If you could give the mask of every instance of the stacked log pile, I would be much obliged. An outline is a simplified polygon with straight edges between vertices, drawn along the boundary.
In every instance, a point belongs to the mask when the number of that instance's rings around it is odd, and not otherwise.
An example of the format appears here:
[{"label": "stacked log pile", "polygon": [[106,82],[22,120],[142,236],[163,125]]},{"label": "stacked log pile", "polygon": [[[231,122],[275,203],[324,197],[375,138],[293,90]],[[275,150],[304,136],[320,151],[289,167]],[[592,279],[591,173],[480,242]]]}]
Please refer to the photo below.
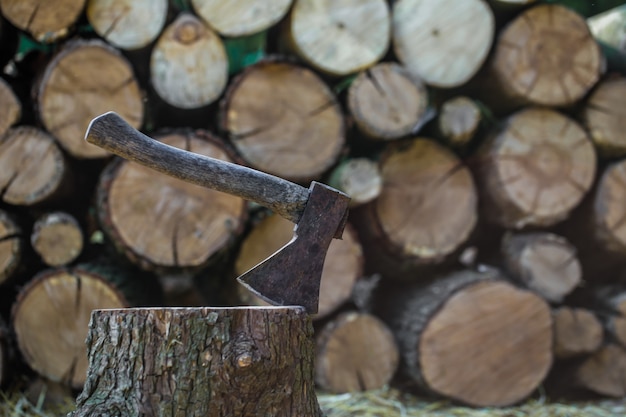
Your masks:
[{"label": "stacked log pile", "polygon": [[291,239],[293,225],[275,214],[240,199],[173,179],[108,154],[82,140],[91,118],[112,110],[148,135],[178,148],[253,167],[304,185],[315,179],[345,190],[353,199],[344,239],[332,242],[323,272],[319,313],[316,317],[316,382],[321,389],[338,392],[370,389],[397,382],[411,392],[425,392],[475,406],[505,406],[523,401],[543,386],[550,392],[584,392],[617,397],[626,395],[626,74],[613,67],[579,11],[552,2],[519,0],[270,0],[266,1],[64,0],[50,4],[36,0],[0,0],[0,228],[0,386],[49,381],[77,390],[85,383],[87,325],[92,309],[138,306],[181,306],[262,305],[233,280]]}]

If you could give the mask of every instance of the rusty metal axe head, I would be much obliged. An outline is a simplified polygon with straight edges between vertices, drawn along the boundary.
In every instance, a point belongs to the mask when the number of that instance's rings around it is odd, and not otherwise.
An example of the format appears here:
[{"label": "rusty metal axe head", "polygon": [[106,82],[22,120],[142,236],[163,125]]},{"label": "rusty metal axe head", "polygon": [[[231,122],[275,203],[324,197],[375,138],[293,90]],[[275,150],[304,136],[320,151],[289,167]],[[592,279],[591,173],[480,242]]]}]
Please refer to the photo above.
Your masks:
[{"label": "rusty metal axe head", "polygon": [[115,113],[110,112],[94,118],[87,129],[85,140],[120,156],[179,179],[220,191],[229,193],[260,204],[273,210],[296,224],[292,240],[269,258],[239,277],[238,281],[259,297],[274,305],[297,305],[305,307],[309,313],[318,313],[319,291],[325,256],[333,237],[340,238],[347,220],[349,197],[342,192],[314,181],[309,189],[277,177],[246,167],[182,150],[154,140],[133,128]]}]

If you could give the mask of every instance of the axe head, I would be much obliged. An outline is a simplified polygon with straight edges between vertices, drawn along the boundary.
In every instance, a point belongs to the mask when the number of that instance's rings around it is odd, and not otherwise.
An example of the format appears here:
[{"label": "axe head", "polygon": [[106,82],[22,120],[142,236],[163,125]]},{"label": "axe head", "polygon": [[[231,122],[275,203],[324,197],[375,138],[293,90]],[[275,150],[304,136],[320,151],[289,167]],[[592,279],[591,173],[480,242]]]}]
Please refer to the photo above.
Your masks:
[{"label": "axe head", "polygon": [[291,241],[267,259],[237,278],[240,283],[257,296],[273,305],[301,305],[311,314],[318,313],[319,294],[322,272],[327,251],[333,237],[340,238],[346,223],[350,198],[342,192],[320,183],[312,182],[309,192],[309,197],[302,215],[294,229],[294,235]]}]

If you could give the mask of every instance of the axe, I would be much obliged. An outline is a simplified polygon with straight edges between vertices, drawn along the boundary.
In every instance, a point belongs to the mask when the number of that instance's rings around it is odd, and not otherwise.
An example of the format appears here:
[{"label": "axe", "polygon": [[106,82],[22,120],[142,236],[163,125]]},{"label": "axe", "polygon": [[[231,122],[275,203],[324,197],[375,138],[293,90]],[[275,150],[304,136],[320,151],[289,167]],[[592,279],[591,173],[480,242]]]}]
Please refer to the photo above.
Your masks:
[{"label": "axe", "polygon": [[327,250],[333,238],[341,238],[347,218],[350,198],[344,193],[318,182],[312,182],[309,189],[275,176],[243,166],[183,150],[164,144],[145,135],[132,127],[114,112],[108,112],[93,119],[87,129],[85,140],[112,153],[160,172],[188,182],[238,196],[244,199],[255,202],[270,209],[296,224],[292,240],[270,257],[236,279],[253,293],[273,305],[301,305],[311,314],[318,313],[319,291],[322,271]]}]

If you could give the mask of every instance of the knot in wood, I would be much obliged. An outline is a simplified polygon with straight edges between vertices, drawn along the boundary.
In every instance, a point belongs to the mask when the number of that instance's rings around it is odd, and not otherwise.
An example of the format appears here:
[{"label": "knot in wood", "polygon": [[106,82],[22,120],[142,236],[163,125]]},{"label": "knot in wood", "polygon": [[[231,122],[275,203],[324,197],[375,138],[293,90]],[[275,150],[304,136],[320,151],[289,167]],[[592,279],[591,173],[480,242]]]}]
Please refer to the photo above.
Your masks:
[{"label": "knot in wood", "polygon": [[237,357],[237,361],[236,361],[238,368],[245,368],[249,367],[252,363],[253,359],[251,354],[249,353],[243,353]]}]

